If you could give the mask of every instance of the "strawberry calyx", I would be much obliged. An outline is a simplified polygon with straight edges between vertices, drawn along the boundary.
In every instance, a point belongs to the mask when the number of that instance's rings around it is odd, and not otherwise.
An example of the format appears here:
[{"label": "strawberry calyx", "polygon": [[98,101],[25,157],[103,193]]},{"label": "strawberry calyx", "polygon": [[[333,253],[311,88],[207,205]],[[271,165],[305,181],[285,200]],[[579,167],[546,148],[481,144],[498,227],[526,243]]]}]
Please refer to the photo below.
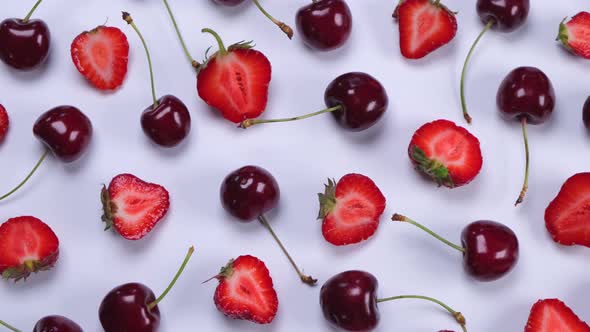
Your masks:
[{"label": "strawberry calyx", "polygon": [[333,211],[337,203],[336,196],[336,181],[333,179],[328,179],[328,184],[325,184],[325,193],[318,193],[319,202],[320,204],[320,208],[319,212],[318,219],[322,220]]},{"label": "strawberry calyx", "polygon": [[110,230],[113,226],[114,215],[117,211],[117,207],[115,203],[110,199],[110,195],[105,184],[101,191],[101,200],[103,207],[103,214],[100,219],[105,222],[105,226],[104,231]]},{"label": "strawberry calyx", "polygon": [[450,188],[454,188],[454,183],[449,171],[447,167],[435,159],[431,159],[427,157],[423,150],[416,146],[413,146],[411,151],[412,158],[416,163],[416,169],[421,171],[433,178],[439,186],[445,186]]},{"label": "strawberry calyx", "polygon": [[567,26],[565,22],[568,18],[569,17],[565,17],[561,22],[559,27],[559,31],[558,35],[556,39],[560,41],[567,49],[571,51],[571,47],[569,45],[569,31]]},{"label": "strawberry calyx", "polygon": [[32,259],[26,260],[19,266],[13,267],[7,269],[2,272],[2,278],[7,280],[12,279],[16,282],[21,280],[25,280],[32,274],[37,272],[50,270],[53,266],[51,262],[55,261],[53,255],[41,261]]},{"label": "strawberry calyx", "polygon": [[219,50],[209,57],[208,53],[211,47],[208,48],[205,53],[205,59],[203,60],[201,65],[197,68],[199,71],[206,67],[207,64],[211,58],[227,56],[230,52],[243,49],[246,50],[254,48],[253,41],[241,41],[233,44],[226,48],[221,38],[218,33],[213,30],[208,28],[205,28],[201,30],[204,33],[208,33],[212,35],[217,41]]}]

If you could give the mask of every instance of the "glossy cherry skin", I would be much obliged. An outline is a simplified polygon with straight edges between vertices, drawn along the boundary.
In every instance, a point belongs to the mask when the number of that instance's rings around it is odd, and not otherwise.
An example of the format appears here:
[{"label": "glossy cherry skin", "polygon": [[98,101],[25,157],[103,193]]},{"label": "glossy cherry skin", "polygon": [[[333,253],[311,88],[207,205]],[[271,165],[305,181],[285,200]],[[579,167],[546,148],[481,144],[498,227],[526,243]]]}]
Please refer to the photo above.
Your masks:
[{"label": "glossy cherry skin", "polygon": [[239,5],[245,1],[243,0],[212,0],[216,3],[220,5],[229,6],[231,7]]},{"label": "glossy cherry skin", "polygon": [[380,316],[378,311],[376,294],[378,286],[378,280],[371,274],[366,272],[353,270],[340,273],[329,279],[322,287],[320,291],[320,303],[325,319],[333,326],[348,331],[372,331],[378,324]]},{"label": "glossy cherry skin", "polygon": [[517,263],[519,255],[519,245],[517,237],[511,229],[504,225],[493,221],[476,221],[465,227],[462,233],[461,238],[465,253],[463,259],[463,264],[466,272],[478,281],[490,281],[497,280],[511,271]]},{"label": "glossy cherry skin", "polygon": [[480,18],[485,25],[491,20],[495,21],[492,27],[496,30],[503,32],[511,32],[523,25],[527,18],[530,8],[530,0],[477,0],[476,10]]},{"label": "glossy cherry skin", "polygon": [[340,76],[330,83],[325,92],[324,98],[326,106],[330,108],[340,105],[342,110],[331,112],[334,117],[342,127],[352,131],[361,131],[369,128],[379,121],[385,112],[388,106],[388,97],[384,88],[381,83],[371,76],[365,73],[355,72],[351,72]]},{"label": "glossy cherry skin", "polygon": [[41,20],[33,19],[29,20],[25,23],[22,19],[11,18],[5,20],[0,23],[0,59],[8,65],[19,70],[30,70],[43,63],[46,59],[48,55],[50,46],[50,34],[48,26]]},{"label": "glossy cherry skin", "polygon": [[189,134],[191,127],[191,117],[187,108],[183,102],[175,96],[169,95],[165,95],[158,100],[158,105],[155,109],[152,104],[146,108],[142,114],[141,119],[141,123],[144,133],[153,141],[157,144],[166,147],[172,147],[178,145]]},{"label": "glossy cherry skin", "polygon": [[586,128],[590,130],[590,97],[588,97],[583,107],[583,121]]},{"label": "glossy cherry skin", "polygon": [[82,328],[78,324],[67,318],[62,316],[52,315],[54,316],[48,316],[41,319],[37,322],[32,332],[83,332]]},{"label": "glossy cherry skin", "polygon": [[152,310],[148,309],[148,305],[155,301],[155,296],[151,289],[144,285],[139,283],[128,283],[115,288],[108,293],[103,300],[99,308],[99,318],[102,326],[105,332],[154,332],[158,330],[160,323],[160,311],[156,305]]},{"label": "glossy cherry skin", "polygon": [[553,112],[555,105],[555,93],[551,82],[547,76],[539,69],[532,67],[519,67],[510,72],[503,81],[500,86],[497,95],[497,102],[498,108],[502,115],[507,119],[521,120],[525,116],[528,122],[534,124],[539,124],[545,122]]},{"label": "glossy cherry skin", "polygon": [[245,222],[249,222],[254,220],[260,216],[276,207],[280,197],[280,190],[277,182],[273,176],[266,170],[260,167],[254,166],[245,166],[229,174],[223,181],[220,192],[221,203],[225,210],[240,221]]},{"label": "glossy cherry skin", "polygon": [[40,116],[34,125],[33,130],[34,135],[51,150],[54,155],[62,161],[67,163],[72,162],[80,158],[86,150],[91,140],[93,128],[89,119],[78,109],[72,106],[60,106],[46,112]]},{"label": "glossy cherry skin", "polygon": [[325,51],[333,50],[340,47],[349,39],[352,28],[352,15],[348,6],[344,0],[318,0],[299,9],[296,15],[296,25],[299,33],[306,45],[314,49]]}]

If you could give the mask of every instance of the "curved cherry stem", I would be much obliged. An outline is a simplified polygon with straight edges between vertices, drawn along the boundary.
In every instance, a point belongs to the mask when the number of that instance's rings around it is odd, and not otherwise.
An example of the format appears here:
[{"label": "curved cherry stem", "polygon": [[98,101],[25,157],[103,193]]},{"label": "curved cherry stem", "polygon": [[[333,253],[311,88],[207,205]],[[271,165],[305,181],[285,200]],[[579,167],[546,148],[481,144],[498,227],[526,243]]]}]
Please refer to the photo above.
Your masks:
[{"label": "curved cherry stem", "polygon": [[13,189],[7,193],[1,196],[0,197],[0,201],[1,201],[7,198],[20,189],[32,176],[43,162],[49,153],[49,149],[46,149],[34,167],[24,179]]},{"label": "curved cherry stem", "polygon": [[395,213],[392,218],[393,221],[397,221],[409,223],[421,229],[435,238],[449,246],[461,252],[461,253],[465,253],[465,249],[462,247],[455,244],[439,235],[428,228],[417,222],[403,215]]},{"label": "curved cherry stem", "polygon": [[461,312],[456,311],[441,301],[431,297],[416,295],[399,295],[401,296],[390,297],[377,300],[377,303],[402,299],[418,299],[427,301],[432,302],[439,305],[451,314],[460,325],[463,331],[468,332],[465,326],[466,322],[465,318]]},{"label": "curved cherry stem", "polygon": [[208,33],[212,35],[216,40],[218,44],[219,52],[220,55],[226,55],[229,53],[228,52],[220,36],[213,30],[209,28],[204,28],[200,31],[203,33]]},{"label": "curved cherry stem", "polygon": [[14,332],[21,332],[21,331],[5,322],[1,320],[0,321],[0,326],[3,326],[10,330]]},{"label": "curved cherry stem", "polygon": [[174,15],[167,1],[168,0],[163,0],[164,3],[172,22],[184,52],[189,61],[193,67],[197,69],[200,67],[200,63],[193,58],[190,53],[183,38]]},{"label": "curved cherry stem", "polygon": [[302,282],[308,285],[312,286],[316,284],[317,280],[309,276],[303,274],[297,265],[284,246],[278,237],[275,233],[265,217],[262,215],[258,217],[261,224],[267,229],[279,246],[290,262],[292,266],[295,270],[299,276]]},{"label": "curved cherry stem", "polygon": [[258,124],[269,123],[273,123],[288,122],[300,120],[316,116],[321,114],[326,113],[342,110],[342,105],[337,105],[337,106],[329,108],[319,111],[300,116],[296,117],[289,118],[275,119],[267,119],[269,120],[261,119],[248,119],[242,122],[239,126],[241,128],[246,129],[250,127]]},{"label": "curved cherry stem", "polygon": [[525,174],[523,185],[519,196],[514,205],[517,206],[523,202],[528,189],[529,172],[530,158],[530,154],[528,141],[527,128],[527,117],[522,117],[521,122],[522,130],[524,141],[526,159]]},{"label": "curved cherry stem", "polygon": [[466,102],[465,97],[464,86],[467,67],[473,52],[480,40],[487,31],[492,27],[495,22],[494,20],[490,20],[478,36],[475,41],[472,45],[464,62],[464,63],[461,75],[460,86],[461,103],[462,107],[463,115],[466,121],[470,124],[472,120],[471,116],[468,114]]},{"label": "curved cherry stem", "polygon": [[23,23],[27,23],[34,12],[43,0],[38,0],[25,17],[24,16]]},{"label": "curved cherry stem", "polygon": [[254,3],[263,14],[276,25],[286,34],[289,39],[292,39],[294,33],[292,28],[283,22],[276,19],[271,15],[260,5],[259,0],[252,0]]},{"label": "curved cherry stem", "polygon": [[146,42],[143,36],[140,31],[135,24],[130,14],[126,12],[122,13],[123,18],[135,31],[139,37],[142,43],[146,53],[149,67],[151,86],[151,90],[153,101],[153,108],[155,109],[158,105],[155,89],[153,69],[152,62],[149,50]]},{"label": "curved cherry stem", "polygon": [[148,305],[148,309],[150,310],[157,306],[165,297],[173,287],[177,281],[184,270],[190,259],[195,250],[193,246],[191,246],[188,251],[181,266],[177,272],[175,276],[171,282],[165,290],[156,300],[149,304]]}]

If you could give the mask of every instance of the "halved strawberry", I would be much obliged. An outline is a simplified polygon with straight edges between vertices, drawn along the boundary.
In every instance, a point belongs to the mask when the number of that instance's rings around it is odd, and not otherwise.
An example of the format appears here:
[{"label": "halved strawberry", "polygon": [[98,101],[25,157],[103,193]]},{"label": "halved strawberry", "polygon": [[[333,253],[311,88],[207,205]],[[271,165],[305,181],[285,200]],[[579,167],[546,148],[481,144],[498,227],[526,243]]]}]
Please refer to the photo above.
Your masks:
[{"label": "halved strawberry", "polygon": [[253,49],[251,43],[239,43],[232,45],[226,50],[221,40],[217,34],[207,29],[207,32],[214,34],[219,44],[220,50],[211,56],[200,68],[197,79],[197,88],[199,96],[209,105],[219,111],[224,118],[235,123],[240,123],[245,120],[256,118],[264,112],[267,104],[269,84],[271,79],[271,64],[264,54]]},{"label": "halved strawberry", "polygon": [[168,191],[163,187],[159,185],[145,182],[134,175],[128,174],[120,174],[113,178],[110,183],[108,189],[104,185],[101,194],[101,198],[104,213],[102,219],[106,224],[105,230],[110,229],[112,227],[124,238],[130,240],[139,240],[149,233],[160,220],[164,217],[168,210],[170,205]]},{"label": "halved strawberry", "polygon": [[548,206],[545,212],[545,219],[546,227],[555,242],[564,245],[580,245],[590,247],[590,173],[578,173],[568,179],[563,185],[560,191],[553,201]]},{"label": "halved strawberry", "polygon": [[5,108],[0,103],[0,142],[1,144],[4,140],[7,134],[9,126],[9,118],[8,113],[7,113]]},{"label": "halved strawberry", "polygon": [[30,274],[51,269],[55,264],[58,259],[59,253],[59,241],[57,237],[50,227],[37,218],[28,216],[13,218],[8,220],[0,226],[0,275],[6,279],[13,279],[16,281],[28,278]]},{"label": "halved strawberry", "polygon": [[455,37],[457,30],[457,23],[455,14],[437,0],[401,0],[393,16],[397,18],[399,24],[400,40],[400,48],[403,56],[410,59],[418,59],[423,57],[451,41]]},{"label": "halved strawberry", "polygon": [[375,233],[379,225],[380,217],[384,211],[386,204],[386,199],[372,180],[366,176],[358,174],[347,174],[340,179],[337,184],[334,180],[329,179],[324,192],[319,194],[320,210],[318,218],[323,220],[322,233],[325,239],[333,245],[341,246],[360,242],[369,238]]},{"label": "halved strawberry", "polygon": [[278,308],[278,301],[277,294],[274,288],[272,279],[267,268],[263,262],[257,258],[249,255],[245,255],[229,261],[227,265],[221,269],[220,273],[216,277],[219,282],[214,295],[214,302],[219,311],[231,318],[236,319],[248,320],[260,324],[267,324],[271,323],[276,315]]},{"label": "halved strawberry", "polygon": [[127,73],[129,50],[129,46],[126,35],[119,29],[114,27],[100,26],[90,31],[83,32],[74,39],[71,46],[71,56],[74,63],[79,72],[93,85],[100,90],[114,90],[122,85]]},{"label": "halved strawberry", "polygon": [[580,12],[572,18],[569,22],[565,23],[566,18],[560,23],[558,38],[567,49],[578,55],[587,59],[590,59],[590,13],[586,12]]},{"label": "halved strawberry", "polygon": [[568,307],[561,301],[557,299],[547,299],[543,300],[540,300],[532,306],[527,324],[525,328],[525,332],[590,332],[590,327],[584,322]]},{"label": "halved strawberry", "polygon": [[483,162],[479,140],[465,129],[448,120],[437,120],[421,126],[414,134],[408,148],[409,157],[418,170],[429,176],[439,184],[451,188],[462,186],[472,181],[481,170]]}]

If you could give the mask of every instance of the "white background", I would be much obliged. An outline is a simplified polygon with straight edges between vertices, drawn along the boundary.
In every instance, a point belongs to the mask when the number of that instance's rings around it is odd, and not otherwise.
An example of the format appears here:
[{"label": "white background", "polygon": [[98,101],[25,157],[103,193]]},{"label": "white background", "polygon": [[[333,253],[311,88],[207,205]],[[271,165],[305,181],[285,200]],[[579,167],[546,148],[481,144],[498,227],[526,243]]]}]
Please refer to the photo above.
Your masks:
[{"label": "white background", "polygon": [[[115,286],[132,281],[144,282],[158,295],[170,281],[191,243],[198,251],[175,288],[161,305],[163,331],[328,331],[318,304],[319,289],[302,285],[268,233],[258,223],[242,224],[231,219],[219,205],[219,186],[226,173],[249,163],[263,166],[275,175],[282,190],[280,207],[268,217],[301,267],[323,283],[334,274],[350,269],[363,269],[378,276],[381,297],[413,292],[438,297],[466,314],[469,331],[522,331],[531,305],[539,298],[560,297],[585,319],[590,321],[588,248],[561,248],[552,242],[544,227],[543,211],[567,178],[577,172],[588,171],[590,138],[582,126],[581,107],[590,90],[589,62],[566,53],[555,41],[559,22],[585,8],[585,1],[533,1],[528,23],[514,34],[488,33],[474,55],[467,81],[468,103],[475,123],[468,129],[481,139],[485,165],[477,180],[465,187],[449,191],[421,178],[411,167],[405,150],[414,131],[425,122],[445,117],[463,125],[458,92],[460,68],[469,47],[482,27],[471,1],[446,1],[449,7],[458,12],[459,29],[455,41],[420,61],[405,61],[399,53],[398,28],[390,16],[396,0],[349,1],[354,18],[353,35],[343,49],[330,53],[316,53],[306,48],[297,36],[290,42],[249,3],[232,10],[216,6],[209,1],[170,1],[193,56],[200,60],[214,39],[199,32],[204,26],[216,29],[227,43],[253,39],[274,65],[266,118],[291,116],[323,109],[323,90],[333,78],[348,71],[365,71],[377,77],[389,92],[390,106],[379,126],[364,133],[346,133],[327,115],[297,123],[262,126],[243,131],[216,115],[196,95],[194,72],[186,61],[161,1],[80,1],[53,0],[44,2],[33,16],[45,19],[52,32],[51,58],[46,69],[29,73],[16,72],[0,64],[0,102],[6,106],[12,121],[8,139],[0,148],[2,191],[7,191],[29,171],[43,150],[30,131],[39,114],[59,104],[76,105],[90,117],[96,130],[88,154],[74,165],[64,165],[50,157],[22,191],[0,204],[0,219],[32,214],[49,223],[61,240],[61,256],[55,270],[33,276],[25,283],[0,282],[0,318],[26,331],[43,315],[58,313],[74,319],[88,331],[100,331],[97,310],[104,295]],[[388,199],[381,227],[374,237],[360,245],[338,248],[325,243],[317,217],[317,196],[328,176],[338,178],[351,171],[371,176]],[[471,221],[489,219],[506,223],[517,233],[521,246],[521,260],[511,275],[495,283],[472,282],[463,272],[460,255],[409,225],[387,222],[394,211],[407,214],[458,242],[462,228]],[[270,327],[229,320],[216,310],[212,298],[216,282],[200,285],[230,258],[249,253],[264,259],[271,272],[280,301],[278,316]],[[498,84],[511,69],[521,65],[537,66],[546,72],[556,88],[557,106],[553,117],[547,124],[529,128],[532,162],[529,196],[519,209],[512,206],[521,185],[524,165],[523,146],[519,124],[502,121],[494,105]],[[171,193],[172,207],[166,218],[143,241],[129,242],[103,230],[99,192],[102,184],[121,172],[131,172],[144,179],[164,185]],[[74,68],[69,53],[70,43],[78,33],[106,22],[125,31],[131,46],[128,78],[116,93],[102,93],[89,86]],[[173,93],[188,104],[194,124],[189,138],[177,149],[164,150],[151,144],[142,132],[138,117],[151,101],[146,60],[138,37],[120,18],[120,10],[130,11],[152,50],[158,95]],[[459,328],[453,320],[432,304],[411,301],[381,304],[380,331],[432,331]],[[263,1],[270,12],[294,25],[295,12],[307,1]],[[1,17],[23,17],[33,2],[12,0],[2,3]]]}]

